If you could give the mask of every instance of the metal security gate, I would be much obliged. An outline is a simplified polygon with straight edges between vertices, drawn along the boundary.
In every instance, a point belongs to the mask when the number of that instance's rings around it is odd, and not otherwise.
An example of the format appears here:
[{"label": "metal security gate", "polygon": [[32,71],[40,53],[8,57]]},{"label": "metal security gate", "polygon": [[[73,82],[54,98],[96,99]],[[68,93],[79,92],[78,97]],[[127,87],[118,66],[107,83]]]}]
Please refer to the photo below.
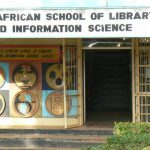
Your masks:
[{"label": "metal security gate", "polygon": [[134,43],[132,56],[133,62],[134,71],[133,74],[133,121],[136,122],[150,122],[150,38],[143,38],[139,39],[134,39],[133,42]]},{"label": "metal security gate", "polygon": [[[81,64],[82,60],[80,59],[82,58],[80,46],[80,40],[76,39],[65,39],[63,42],[63,65],[64,81],[64,110],[65,128],[67,128],[76,127],[82,125],[82,119],[83,121],[82,112],[82,101],[81,94],[82,96],[81,85],[81,76],[82,78]],[[67,107],[70,105],[71,105],[71,107]],[[68,109],[71,108],[71,110]]]}]

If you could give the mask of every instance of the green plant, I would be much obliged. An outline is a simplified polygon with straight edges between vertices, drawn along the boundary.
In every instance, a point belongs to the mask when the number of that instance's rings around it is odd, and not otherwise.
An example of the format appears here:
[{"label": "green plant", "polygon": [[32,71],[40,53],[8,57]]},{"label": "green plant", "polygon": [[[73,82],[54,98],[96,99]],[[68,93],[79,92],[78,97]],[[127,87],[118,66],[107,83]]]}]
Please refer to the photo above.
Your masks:
[{"label": "green plant", "polygon": [[141,150],[146,147],[150,145],[150,135],[149,133],[145,134],[130,134],[130,133],[125,135],[119,136],[115,135],[108,138],[107,141],[107,145],[111,147],[108,150],[112,147],[115,147],[116,149],[117,150]]},{"label": "green plant", "polygon": [[116,135],[123,135],[131,133],[134,134],[139,134],[150,133],[150,124],[148,123],[138,123],[124,122],[118,122],[120,123],[115,123],[114,132],[112,132]]},{"label": "green plant", "polygon": [[99,145],[90,147],[84,148],[81,149],[83,150],[101,150],[103,146],[102,145]]},{"label": "green plant", "polygon": [[105,144],[102,146],[98,146],[90,147],[87,149],[85,150],[150,150],[150,124],[148,123],[135,123],[125,122],[121,122],[119,123],[115,123],[114,131],[114,135],[107,138],[106,144]]}]

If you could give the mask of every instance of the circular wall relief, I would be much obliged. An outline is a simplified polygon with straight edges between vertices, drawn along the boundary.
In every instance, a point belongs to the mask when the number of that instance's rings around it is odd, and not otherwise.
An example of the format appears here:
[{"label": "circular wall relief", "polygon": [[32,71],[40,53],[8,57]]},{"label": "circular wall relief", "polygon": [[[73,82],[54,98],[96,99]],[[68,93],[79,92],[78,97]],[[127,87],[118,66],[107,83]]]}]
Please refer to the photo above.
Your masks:
[{"label": "circular wall relief", "polygon": [[39,102],[36,96],[32,93],[28,91],[22,91],[18,93],[17,93],[14,98],[13,101],[13,108],[14,110],[19,116],[24,117],[32,117],[37,111],[39,107]]},{"label": "circular wall relief", "polygon": [[[49,86],[50,87],[56,90],[58,90],[62,89],[64,84],[63,81],[63,65],[61,64],[54,64],[48,68],[46,72],[46,81]],[[71,71],[68,69],[66,73],[66,79],[68,83],[71,83],[71,78],[72,80],[71,75]]]},{"label": "circular wall relief", "polygon": [[29,89],[34,88],[32,87],[36,84],[37,78],[37,73],[35,69],[31,66],[27,64],[22,64],[24,65],[20,65],[16,67],[13,73],[13,79],[15,83],[19,88],[24,89]]},{"label": "circular wall relief", "polygon": [[[53,92],[51,93],[47,96],[45,104],[46,106],[47,111],[57,117],[59,117],[63,116],[64,112],[64,96],[63,92],[62,92],[56,91],[58,92]],[[67,102],[67,112],[69,112],[71,107],[71,101],[68,97]]]},{"label": "circular wall relief", "polygon": [[0,66],[0,89],[2,87],[5,82],[5,75],[4,71]]},{"label": "circular wall relief", "polygon": [[0,93],[0,115],[4,112],[6,104],[4,99],[2,95]]}]

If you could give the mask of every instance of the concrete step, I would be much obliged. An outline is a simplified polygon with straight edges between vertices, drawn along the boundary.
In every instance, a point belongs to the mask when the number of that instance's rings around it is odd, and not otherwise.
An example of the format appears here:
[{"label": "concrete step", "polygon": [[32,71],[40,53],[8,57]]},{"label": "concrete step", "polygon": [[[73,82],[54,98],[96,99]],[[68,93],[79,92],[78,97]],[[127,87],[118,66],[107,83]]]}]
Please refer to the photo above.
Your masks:
[{"label": "concrete step", "polygon": [[104,144],[100,142],[90,142],[88,141],[84,142],[86,141],[72,140],[74,139],[69,140],[63,139],[64,140],[59,140],[43,139],[37,138],[39,139],[26,139],[20,138],[22,139],[1,139],[0,142],[0,147],[6,147],[6,148],[10,147],[14,148],[19,147],[21,149],[26,149],[24,148],[31,149],[46,149],[54,147],[55,148],[57,147],[62,148],[81,148],[91,146],[93,145]]},{"label": "concrete step", "polygon": [[112,135],[112,130],[109,130],[105,129],[107,130],[103,129],[105,130],[94,129],[90,130],[90,129],[83,130],[85,129],[0,129],[0,135],[3,134],[65,134],[80,135]]},{"label": "concrete step", "polygon": [[107,136],[103,136],[105,135],[101,136],[93,135],[94,136],[88,135],[73,135],[59,134],[61,135],[57,134],[52,135],[50,134],[1,134],[0,136],[0,140],[3,139],[22,139],[20,138],[25,139],[39,139],[37,138],[44,139],[49,139],[54,140],[52,139],[59,140],[66,138],[64,139],[66,140],[70,140],[81,141],[96,142],[100,142],[98,141],[105,142]]},{"label": "concrete step", "polygon": [[112,134],[112,131],[102,130],[68,130],[62,129],[62,130],[34,129],[24,129],[26,130],[20,129],[16,130],[12,129],[3,129],[1,130],[0,131],[0,149],[13,149],[11,150],[18,149],[34,149],[39,150],[37,149],[48,150],[46,149],[59,150],[76,150],[81,149],[81,148],[105,143],[107,136]]}]

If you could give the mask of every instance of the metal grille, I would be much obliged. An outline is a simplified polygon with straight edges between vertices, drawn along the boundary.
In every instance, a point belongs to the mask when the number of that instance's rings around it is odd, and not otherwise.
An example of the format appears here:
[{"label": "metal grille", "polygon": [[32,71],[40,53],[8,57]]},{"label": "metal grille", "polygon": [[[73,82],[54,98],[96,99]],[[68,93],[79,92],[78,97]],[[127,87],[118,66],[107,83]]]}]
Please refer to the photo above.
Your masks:
[{"label": "metal grille", "polygon": [[138,122],[150,122],[150,38],[140,38],[142,39],[137,39],[133,42],[135,42],[135,61],[134,59],[135,67],[135,105],[134,109],[135,113],[135,121]]},{"label": "metal grille", "polygon": [[[65,83],[64,90],[65,93],[64,102],[65,107],[64,105],[65,114],[64,112],[65,120],[65,128],[73,127],[78,126],[80,125],[80,121],[81,117],[80,112],[81,107],[80,103],[79,84],[79,57],[80,57],[78,53],[79,52],[78,45],[78,41],[75,39],[65,39],[64,44],[64,55],[63,63]],[[68,113],[67,104],[67,100],[69,100],[71,104],[71,109]],[[68,77],[69,76],[71,77]]]}]

